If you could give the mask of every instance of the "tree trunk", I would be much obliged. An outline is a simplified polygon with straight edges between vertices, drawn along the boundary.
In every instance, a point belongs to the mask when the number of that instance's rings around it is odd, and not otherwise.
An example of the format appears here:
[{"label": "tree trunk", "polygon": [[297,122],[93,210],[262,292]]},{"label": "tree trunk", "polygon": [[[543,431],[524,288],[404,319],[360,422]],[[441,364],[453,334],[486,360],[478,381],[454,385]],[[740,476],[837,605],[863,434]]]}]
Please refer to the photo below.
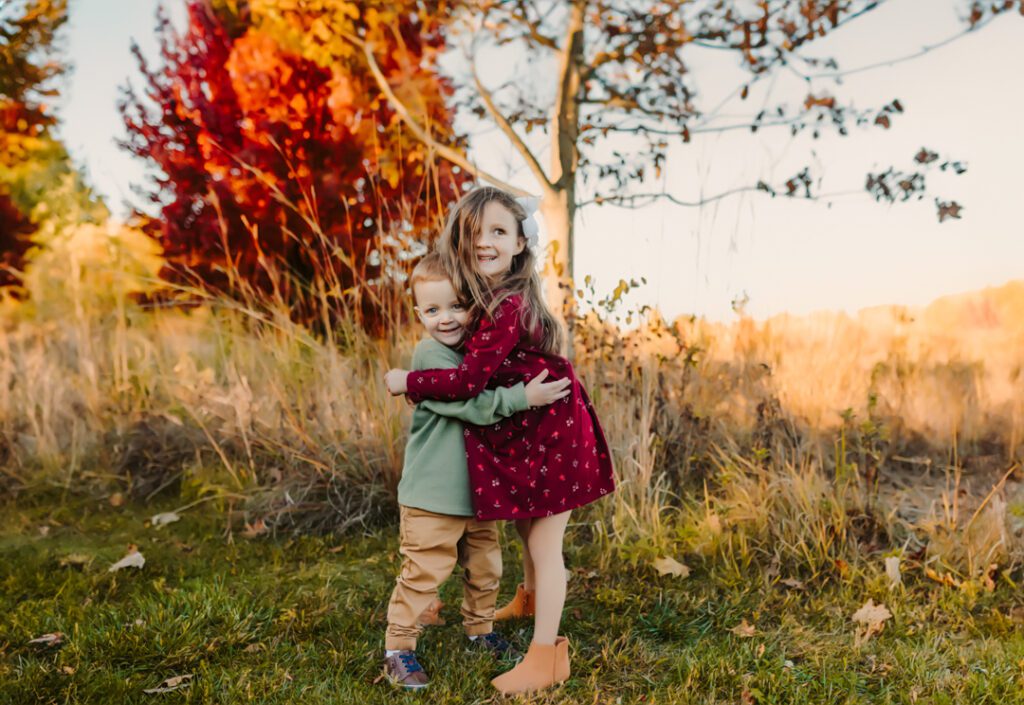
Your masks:
[{"label": "tree trunk", "polygon": [[572,360],[575,314],[575,299],[573,275],[574,247],[575,182],[579,159],[578,143],[579,135],[579,111],[578,96],[581,84],[581,73],[584,54],[584,23],[587,0],[574,0],[567,28],[566,39],[559,63],[559,81],[552,124],[552,170],[550,184],[544,195],[541,206],[550,237],[550,248],[545,261],[548,303],[554,312],[565,321],[568,335],[567,354]]},{"label": "tree trunk", "polygon": [[540,210],[544,220],[548,237],[548,248],[544,260],[545,293],[548,305],[555,314],[565,322],[571,334],[575,310],[573,283],[573,256],[574,252],[573,231],[573,222],[575,209],[574,188],[556,191],[548,191],[541,201]]}]

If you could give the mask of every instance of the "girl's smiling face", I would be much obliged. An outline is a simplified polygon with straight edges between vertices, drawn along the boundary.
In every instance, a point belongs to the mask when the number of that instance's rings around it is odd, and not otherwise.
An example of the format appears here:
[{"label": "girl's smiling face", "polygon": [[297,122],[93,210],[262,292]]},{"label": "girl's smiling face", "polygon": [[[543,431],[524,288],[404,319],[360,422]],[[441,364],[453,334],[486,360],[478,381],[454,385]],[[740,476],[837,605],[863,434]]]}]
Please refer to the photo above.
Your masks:
[{"label": "girl's smiling face", "polygon": [[490,201],[485,205],[482,216],[481,231],[474,242],[476,252],[478,269],[481,274],[493,282],[500,280],[511,268],[513,258],[522,252],[526,245],[525,239],[519,235],[519,224],[514,214],[498,201]]}]

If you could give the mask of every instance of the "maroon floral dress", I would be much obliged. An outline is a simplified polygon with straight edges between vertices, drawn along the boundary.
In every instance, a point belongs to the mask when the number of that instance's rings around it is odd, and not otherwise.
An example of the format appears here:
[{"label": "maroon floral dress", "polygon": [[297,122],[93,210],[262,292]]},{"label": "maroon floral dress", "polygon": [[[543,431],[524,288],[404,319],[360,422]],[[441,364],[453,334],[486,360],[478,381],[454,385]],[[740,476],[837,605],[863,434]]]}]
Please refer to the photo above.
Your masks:
[{"label": "maroon floral dress", "polygon": [[466,355],[460,368],[419,370],[409,373],[407,385],[409,399],[417,402],[423,399],[460,400],[474,397],[484,389],[527,382],[546,368],[549,372],[548,382],[567,377],[572,381],[570,394],[548,406],[528,409],[491,426],[465,425],[465,438],[470,481],[477,520],[516,519],[554,515],[591,503],[615,489],[611,453],[590,400],[567,358],[547,353],[532,344],[521,318],[522,298],[515,294],[501,303],[492,320],[485,319],[466,345]]}]

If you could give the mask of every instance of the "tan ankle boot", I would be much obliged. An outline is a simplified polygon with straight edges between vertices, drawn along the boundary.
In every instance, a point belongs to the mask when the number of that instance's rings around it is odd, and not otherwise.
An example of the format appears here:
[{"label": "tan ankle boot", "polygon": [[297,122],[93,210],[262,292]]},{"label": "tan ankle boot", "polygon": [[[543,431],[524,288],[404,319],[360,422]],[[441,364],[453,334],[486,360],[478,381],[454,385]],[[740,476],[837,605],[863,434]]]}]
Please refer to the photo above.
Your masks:
[{"label": "tan ankle boot", "polygon": [[557,637],[554,644],[546,645],[531,643],[528,652],[517,666],[491,681],[493,686],[503,694],[523,693],[545,689],[568,679],[570,675],[570,664],[568,651],[569,641],[564,637]]},{"label": "tan ankle boot", "polygon": [[517,586],[514,598],[506,605],[500,608],[496,611],[494,619],[498,621],[521,617],[527,617],[535,615],[535,590],[526,591],[522,583]]}]

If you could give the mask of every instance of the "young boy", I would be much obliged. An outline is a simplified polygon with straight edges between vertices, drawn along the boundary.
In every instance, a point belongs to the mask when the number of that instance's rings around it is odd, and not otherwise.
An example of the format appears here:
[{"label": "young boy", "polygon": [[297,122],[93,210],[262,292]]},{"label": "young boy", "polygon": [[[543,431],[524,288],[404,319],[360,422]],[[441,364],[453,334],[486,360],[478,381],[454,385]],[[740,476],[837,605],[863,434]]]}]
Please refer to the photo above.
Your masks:
[{"label": "young boy", "polygon": [[[486,391],[471,400],[452,402],[423,401],[414,410],[398,494],[400,509],[400,553],[405,557],[390,601],[385,646],[384,674],[391,683],[409,689],[425,688],[429,680],[416,658],[415,650],[424,612],[435,607],[437,591],[458,563],[463,569],[463,624],[472,647],[487,650],[497,656],[514,655],[509,643],[492,629],[502,565],[496,522],[476,522],[471,500],[462,422],[487,426],[526,408],[553,403],[567,394],[568,379],[544,384],[542,374],[528,384]],[[432,252],[416,265],[410,279],[417,313],[429,336],[417,344],[412,363],[413,369],[458,368],[464,356],[458,350],[467,334],[468,312],[456,294],[438,256]]]}]

